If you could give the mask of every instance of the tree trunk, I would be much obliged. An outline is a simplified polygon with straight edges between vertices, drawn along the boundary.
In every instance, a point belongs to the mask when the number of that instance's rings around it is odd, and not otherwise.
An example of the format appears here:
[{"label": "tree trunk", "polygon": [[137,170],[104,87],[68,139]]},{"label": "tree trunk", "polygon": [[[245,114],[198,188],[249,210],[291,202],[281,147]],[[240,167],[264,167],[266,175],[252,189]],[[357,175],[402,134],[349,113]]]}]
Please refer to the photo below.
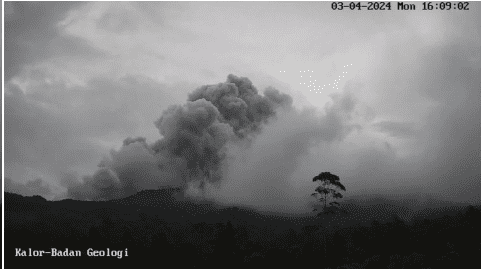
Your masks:
[{"label": "tree trunk", "polygon": [[324,207],[323,211],[325,212],[326,209],[327,195],[328,194],[324,194]]},{"label": "tree trunk", "polygon": [[206,178],[202,179],[200,186],[202,193],[202,197],[205,197],[205,179]]}]

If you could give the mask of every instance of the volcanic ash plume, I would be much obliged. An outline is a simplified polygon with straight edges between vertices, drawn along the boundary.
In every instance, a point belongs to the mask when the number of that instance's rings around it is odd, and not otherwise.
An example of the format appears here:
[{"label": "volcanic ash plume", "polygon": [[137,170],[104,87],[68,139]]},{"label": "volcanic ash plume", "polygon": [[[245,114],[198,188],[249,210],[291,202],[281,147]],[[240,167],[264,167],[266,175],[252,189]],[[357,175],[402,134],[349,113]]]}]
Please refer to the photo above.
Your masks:
[{"label": "volcanic ash plume", "polygon": [[292,104],[292,99],[289,95],[280,93],[279,91],[273,88],[267,88],[262,96],[258,94],[258,90],[253,86],[251,81],[247,78],[239,78],[231,74],[228,77],[226,83],[220,83],[216,85],[206,85],[199,88],[189,95],[188,101],[194,101],[204,99],[213,104],[218,110],[220,114],[219,120],[227,123],[231,126],[238,137],[243,138],[253,132],[258,131],[262,123],[266,123],[268,119],[275,115],[275,110],[280,106],[289,108]]},{"label": "volcanic ash plume", "polygon": [[110,157],[102,161],[99,165],[100,169],[91,177],[84,177],[83,182],[68,183],[69,196],[79,199],[103,200],[124,197],[143,189],[149,189],[167,185],[187,187],[189,182],[198,181],[205,183],[205,181],[216,182],[221,178],[221,166],[227,155],[227,144],[231,142],[248,141],[261,132],[263,125],[276,115],[276,109],[280,107],[291,109],[292,99],[289,95],[281,93],[273,88],[267,88],[262,96],[248,78],[229,75],[225,83],[201,86],[189,95],[187,103],[183,105],[176,105],[169,107],[155,124],[163,138],[149,146],[144,138],[127,138],[119,151],[112,151]]}]

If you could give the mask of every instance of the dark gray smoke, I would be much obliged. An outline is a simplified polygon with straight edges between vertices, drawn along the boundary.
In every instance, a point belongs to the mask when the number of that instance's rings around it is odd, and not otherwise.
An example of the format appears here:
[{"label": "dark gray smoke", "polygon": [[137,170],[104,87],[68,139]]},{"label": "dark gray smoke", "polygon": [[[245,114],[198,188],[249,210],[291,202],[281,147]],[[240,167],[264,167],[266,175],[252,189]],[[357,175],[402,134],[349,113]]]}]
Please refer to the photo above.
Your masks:
[{"label": "dark gray smoke", "polygon": [[262,96],[248,78],[229,75],[226,82],[215,85],[208,85],[200,87],[190,94],[187,103],[183,105],[176,105],[169,107],[155,124],[163,138],[151,145],[147,144],[145,138],[127,138],[119,151],[112,151],[110,157],[102,161],[99,165],[100,169],[91,177],[84,177],[82,183],[71,180],[63,183],[68,187],[69,196],[78,199],[87,199],[100,200],[124,197],[143,189],[155,188],[160,186],[171,185],[187,187],[188,183],[194,181],[207,182],[215,182],[220,180],[222,176],[221,169],[222,164],[227,155],[227,144],[251,138],[262,131],[262,126],[268,123],[269,119],[274,118],[279,107],[290,109],[292,104],[292,99],[289,95],[281,93],[273,88],[267,88]]},{"label": "dark gray smoke", "polygon": [[153,150],[145,143],[145,139],[141,138],[133,139],[128,138],[124,142],[123,147],[118,151],[112,151],[109,158],[106,158],[100,162],[98,171],[91,176],[84,177],[82,182],[77,182],[76,177],[64,177],[64,185],[67,186],[70,198],[77,199],[106,200],[116,198],[124,197],[135,193],[140,190],[154,188],[175,183],[168,180],[173,179],[164,175],[158,167],[158,160],[154,154]]},{"label": "dark gray smoke", "polygon": [[220,114],[219,121],[228,123],[239,137],[243,138],[247,135],[259,130],[261,124],[266,123],[268,119],[275,115],[275,110],[280,106],[287,107],[291,107],[292,103],[292,99],[289,95],[280,93],[279,91],[273,88],[267,88],[264,93],[264,96],[258,94],[258,90],[254,87],[249,79],[244,77],[237,77],[231,74],[227,78],[227,83],[220,83],[216,85],[207,85],[200,87],[190,94],[188,100],[192,102],[197,100],[204,99],[213,104],[218,110]]}]

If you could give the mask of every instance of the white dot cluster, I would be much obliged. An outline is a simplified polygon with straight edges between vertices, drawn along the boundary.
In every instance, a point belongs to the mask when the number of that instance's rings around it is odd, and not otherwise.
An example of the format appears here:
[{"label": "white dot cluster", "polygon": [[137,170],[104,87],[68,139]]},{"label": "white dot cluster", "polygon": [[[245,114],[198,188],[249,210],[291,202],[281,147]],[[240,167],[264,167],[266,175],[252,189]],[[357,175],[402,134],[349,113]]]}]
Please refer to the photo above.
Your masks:
[{"label": "white dot cluster", "polygon": [[[339,89],[338,87],[339,82],[348,74],[347,69],[343,69],[344,71],[335,80],[330,82],[326,84],[324,81],[324,83],[318,82],[315,75],[314,70],[300,70],[298,80],[299,78],[299,85],[303,86],[307,86],[308,90],[317,93],[321,93],[321,91],[328,88]],[[344,65],[343,68],[346,68],[352,66],[352,64],[347,64],[349,65]],[[281,69],[280,73],[285,73],[286,71]]]}]

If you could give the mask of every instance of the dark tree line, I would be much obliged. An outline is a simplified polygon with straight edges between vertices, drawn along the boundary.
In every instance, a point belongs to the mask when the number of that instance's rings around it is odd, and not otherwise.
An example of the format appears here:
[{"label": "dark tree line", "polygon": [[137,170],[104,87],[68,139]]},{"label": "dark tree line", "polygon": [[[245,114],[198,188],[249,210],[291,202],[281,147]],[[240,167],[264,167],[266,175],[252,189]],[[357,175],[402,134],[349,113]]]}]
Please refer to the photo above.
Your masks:
[{"label": "dark tree line", "polygon": [[[415,217],[410,223],[395,214],[381,220],[370,207],[356,207],[347,203],[332,203],[334,199],[343,197],[335,193],[345,190],[338,177],[329,173],[321,173],[312,180],[321,184],[315,189],[321,199],[323,212],[328,212],[329,206],[345,210],[343,214],[322,214],[315,216],[267,216],[244,208],[205,209],[194,203],[171,204],[167,207],[136,207],[110,202],[87,202],[67,201],[51,202],[5,193],[5,264],[14,263],[21,267],[23,261],[14,257],[14,248],[33,248],[46,249],[50,247],[76,249],[107,248],[129,249],[129,258],[118,260],[97,259],[94,264],[105,262],[123,267],[139,266],[140,262],[153,261],[160,265],[171,264],[172,260],[181,267],[225,267],[226,263],[257,266],[284,266],[289,262],[326,268],[470,268],[469,264],[474,263],[481,252],[481,212],[480,207],[469,206],[462,209],[445,208],[443,216],[429,218],[425,215]],[[36,259],[38,266],[43,262],[51,268],[73,260],[59,259]],[[77,263],[92,266],[93,259],[78,260]],[[155,197],[155,191],[149,194],[149,198]]]}]

